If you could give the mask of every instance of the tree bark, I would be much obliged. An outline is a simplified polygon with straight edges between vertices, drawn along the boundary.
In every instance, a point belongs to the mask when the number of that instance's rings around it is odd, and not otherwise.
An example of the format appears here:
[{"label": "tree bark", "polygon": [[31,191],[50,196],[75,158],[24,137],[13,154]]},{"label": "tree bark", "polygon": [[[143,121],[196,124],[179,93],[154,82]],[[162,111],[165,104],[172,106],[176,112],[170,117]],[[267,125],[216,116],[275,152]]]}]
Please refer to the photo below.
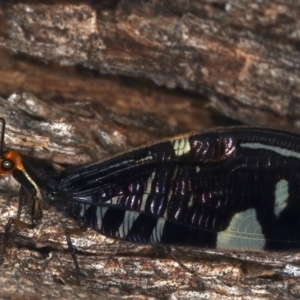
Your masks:
[{"label": "tree bark", "polygon": [[[53,1],[49,4],[38,4],[34,1],[2,1],[0,11],[0,43],[5,49],[0,49],[0,93],[6,97],[17,90],[22,90],[10,96],[8,100],[0,99],[0,113],[7,121],[6,145],[28,155],[53,163],[56,167],[90,162],[160,138],[188,131],[235,123],[206,108],[212,106],[233,119],[257,125],[273,126],[297,130],[299,126],[299,24],[300,5],[293,1],[277,2],[230,1],[222,3],[209,1],[125,1],[118,1],[64,1]],[[45,210],[42,224],[35,230],[18,229],[12,234],[0,275],[0,298],[67,299],[86,297],[93,299],[119,298],[148,299],[300,299],[299,253],[284,253],[213,251],[185,248],[173,248],[176,255],[193,273],[181,267],[166,253],[158,254],[149,246],[124,243],[108,239],[90,230],[79,237],[71,237],[77,248],[79,263],[86,276],[79,284],[74,273],[74,266],[65,242],[64,229],[76,226],[70,219],[59,216],[50,208]],[[0,218],[0,239],[8,218],[16,216],[17,210],[18,185],[11,179],[1,181]],[[81,66],[119,77],[105,76],[88,71]],[[29,208],[22,214],[22,220],[28,220]],[[118,75],[127,75],[137,80],[126,78]],[[159,88],[145,79],[151,79]]]},{"label": "tree bark", "polygon": [[0,45],[16,51],[32,55],[46,61],[55,61],[61,64],[79,64],[106,73],[148,78],[152,80],[158,85],[172,88],[177,87],[206,96],[210,100],[210,104],[232,118],[246,123],[299,129],[299,35],[300,25],[299,21],[300,5],[294,1],[275,2],[270,0],[262,2],[245,1],[213,2],[208,0],[196,1],[160,1],[120,1],[79,4],[73,2],[60,4],[41,5],[24,1],[14,3],[2,2],[4,23],[8,25],[7,36],[0,38]]}]

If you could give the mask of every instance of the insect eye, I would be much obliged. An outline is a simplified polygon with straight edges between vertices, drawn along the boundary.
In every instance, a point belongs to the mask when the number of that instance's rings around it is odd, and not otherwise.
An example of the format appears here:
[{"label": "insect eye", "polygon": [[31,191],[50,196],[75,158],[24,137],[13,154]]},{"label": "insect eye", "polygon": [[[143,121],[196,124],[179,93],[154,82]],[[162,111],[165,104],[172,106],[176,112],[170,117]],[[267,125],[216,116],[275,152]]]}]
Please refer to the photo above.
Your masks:
[{"label": "insect eye", "polygon": [[14,167],[14,162],[12,160],[8,159],[4,159],[1,164],[2,169],[6,170],[8,171],[13,169]]}]

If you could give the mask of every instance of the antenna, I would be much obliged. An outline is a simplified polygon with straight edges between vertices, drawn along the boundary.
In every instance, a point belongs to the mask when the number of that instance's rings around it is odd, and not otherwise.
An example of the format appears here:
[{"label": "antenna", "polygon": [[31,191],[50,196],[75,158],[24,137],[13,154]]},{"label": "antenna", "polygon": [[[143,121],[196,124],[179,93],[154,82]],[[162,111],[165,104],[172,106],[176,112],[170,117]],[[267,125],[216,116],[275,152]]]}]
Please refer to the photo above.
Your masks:
[{"label": "antenna", "polygon": [[4,143],[5,131],[5,127],[6,123],[4,118],[2,117],[0,117],[0,121],[2,124],[1,138],[0,141],[0,156],[2,156],[4,151],[3,152],[4,148]]}]

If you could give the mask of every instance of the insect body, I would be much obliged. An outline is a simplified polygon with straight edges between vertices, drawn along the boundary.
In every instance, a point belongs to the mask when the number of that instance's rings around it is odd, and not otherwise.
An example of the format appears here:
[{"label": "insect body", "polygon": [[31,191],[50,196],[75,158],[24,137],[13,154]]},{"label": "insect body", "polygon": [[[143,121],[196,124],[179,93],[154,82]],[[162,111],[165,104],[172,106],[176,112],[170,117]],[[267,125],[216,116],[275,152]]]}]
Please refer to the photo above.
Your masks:
[{"label": "insect body", "polygon": [[16,152],[9,150],[1,153],[0,174],[5,175],[12,174],[33,199],[33,222],[40,211],[40,201],[42,200],[60,210],[63,206],[73,217],[102,234],[110,237],[132,242],[171,245],[185,245],[212,248],[283,250],[300,248],[300,136],[289,132],[251,127],[231,127],[215,129],[200,133],[194,132],[168,139],[132,150],[92,164],[69,168],[54,177],[44,176],[36,176],[32,166],[23,164],[22,159]]},{"label": "insect body", "polygon": [[130,151],[103,161],[62,172],[58,185],[58,192],[64,195],[69,200],[69,208],[73,215],[104,235],[134,242],[170,244],[214,248],[257,249],[280,250],[300,247],[300,136],[280,131],[259,128],[235,127],[179,136]]}]

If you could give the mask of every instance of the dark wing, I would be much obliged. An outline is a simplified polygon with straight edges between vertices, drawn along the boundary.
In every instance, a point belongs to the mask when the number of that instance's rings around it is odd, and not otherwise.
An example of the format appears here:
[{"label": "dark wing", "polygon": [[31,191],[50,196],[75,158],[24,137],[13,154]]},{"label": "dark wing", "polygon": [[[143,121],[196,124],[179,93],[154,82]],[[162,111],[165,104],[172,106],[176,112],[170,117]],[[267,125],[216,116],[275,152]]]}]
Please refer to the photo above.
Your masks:
[{"label": "dark wing", "polygon": [[260,248],[275,249],[287,247],[300,248],[300,196],[299,192],[300,166],[300,138],[295,134],[272,130],[255,128],[231,128],[217,130],[200,134],[194,133],[163,141],[127,152],[101,162],[68,170],[61,175],[59,192],[70,200],[70,208],[74,216],[82,220],[95,229],[109,236],[134,241],[167,243],[172,244],[184,244],[207,247]]}]

